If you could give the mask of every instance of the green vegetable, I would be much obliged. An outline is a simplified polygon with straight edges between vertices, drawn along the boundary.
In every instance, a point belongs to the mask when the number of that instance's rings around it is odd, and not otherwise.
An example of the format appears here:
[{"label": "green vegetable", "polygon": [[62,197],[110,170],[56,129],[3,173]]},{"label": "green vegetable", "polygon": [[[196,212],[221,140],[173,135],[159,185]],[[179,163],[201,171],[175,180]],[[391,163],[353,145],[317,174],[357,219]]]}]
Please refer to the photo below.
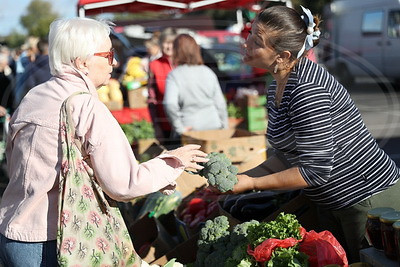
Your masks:
[{"label": "green vegetable", "polygon": [[297,250],[297,246],[293,247],[285,248],[277,248],[273,251],[270,259],[267,263],[266,267],[299,267],[308,266],[308,256],[305,254]]},{"label": "green vegetable", "polygon": [[155,136],[155,132],[153,127],[151,123],[145,120],[140,120],[142,121],[136,121],[132,123],[128,124],[122,124],[120,125],[128,140],[131,145],[134,141],[136,141],[142,139],[147,139],[154,138]]},{"label": "green vegetable", "polygon": [[274,221],[266,222],[262,222],[257,225],[253,225],[249,226],[248,233],[248,239],[250,243],[253,247],[257,246],[267,239],[271,238],[282,239],[293,237],[297,239],[301,239],[300,233],[300,229],[301,225],[293,214],[285,214],[281,212]]},{"label": "green vegetable", "polygon": [[249,226],[258,224],[259,222],[254,220],[236,225],[230,233],[229,230],[229,222],[226,216],[219,216],[211,220],[207,220],[200,232],[198,243],[198,248],[195,266],[201,267],[206,266],[234,267],[239,266],[249,266],[253,263],[255,264],[250,255],[247,254],[247,230]]},{"label": "green vegetable", "polygon": [[182,201],[182,196],[179,191],[175,191],[172,195],[165,195],[160,192],[155,192],[148,195],[145,202],[142,207],[138,215],[140,217],[148,213],[149,213],[149,217],[153,217],[157,218],[162,215],[168,213],[178,207]]},{"label": "green vegetable", "polygon": [[234,103],[230,102],[229,102],[227,106],[228,117],[239,118],[244,118],[243,113],[240,107],[236,106]]},{"label": "green vegetable", "polygon": [[229,241],[229,222],[226,216],[219,216],[211,220],[207,220],[205,224],[200,231],[198,243],[198,249],[197,253],[195,266],[201,267],[206,266],[223,266],[226,259],[226,255],[228,252],[226,246]]},{"label": "green vegetable", "polygon": [[[295,216],[296,215],[280,213],[274,221],[266,222],[259,222],[255,220],[236,225],[229,233],[229,220],[224,216],[217,217],[213,220],[208,220],[200,232],[198,243],[198,248],[195,267],[208,267],[212,266],[227,267],[245,267],[260,266],[253,257],[247,254],[248,243],[254,247],[261,243],[267,239],[272,238],[284,239],[290,237],[300,239],[300,225]],[[271,255],[271,259],[262,266],[268,267],[308,267],[308,256],[298,251],[298,245],[288,248],[276,248]]]},{"label": "green vegetable", "polygon": [[220,192],[226,192],[232,190],[234,186],[238,181],[236,176],[238,171],[237,167],[233,165],[229,159],[222,153],[212,152],[208,154],[209,161],[203,164],[204,168],[198,172],[199,174],[207,179],[209,184],[216,187]]},{"label": "green vegetable", "polygon": [[232,231],[230,235],[230,242],[227,249],[233,252],[230,258],[228,258],[225,264],[225,267],[238,266],[244,259],[251,263],[251,257],[247,253],[247,236],[249,227],[254,225],[254,226],[259,224],[259,222],[255,220],[250,220],[252,221],[242,223],[235,226]]}]

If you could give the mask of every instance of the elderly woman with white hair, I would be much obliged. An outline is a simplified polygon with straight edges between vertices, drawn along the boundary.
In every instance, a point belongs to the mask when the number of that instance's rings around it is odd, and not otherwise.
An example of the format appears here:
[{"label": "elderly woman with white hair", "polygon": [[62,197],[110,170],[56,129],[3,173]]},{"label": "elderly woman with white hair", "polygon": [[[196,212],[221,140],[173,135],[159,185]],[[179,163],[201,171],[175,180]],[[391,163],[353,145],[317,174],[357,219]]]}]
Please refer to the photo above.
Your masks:
[{"label": "elderly woman with white hair", "polygon": [[10,180],[0,204],[0,261],[6,266],[57,266],[56,248],[58,213],[57,205],[59,193],[59,182],[61,177],[63,148],[60,136],[63,130],[60,126],[60,110],[65,100],[78,92],[86,92],[73,96],[70,101],[71,124],[75,127],[75,137],[82,145],[82,154],[88,157],[87,164],[93,169],[97,182],[109,197],[118,201],[127,201],[139,196],[174,186],[175,180],[185,168],[202,169],[198,163],[207,161],[205,153],[199,150],[199,145],[188,145],[165,153],[142,164],[138,163],[122,130],[105,105],[99,101],[96,89],[108,83],[114,66],[117,62],[114,58],[110,34],[110,27],[107,23],[85,18],[72,18],[54,21],[50,26],[49,41],[49,53],[50,67],[53,77],[48,81],[33,88],[24,98],[12,117],[7,142],[7,162]]}]

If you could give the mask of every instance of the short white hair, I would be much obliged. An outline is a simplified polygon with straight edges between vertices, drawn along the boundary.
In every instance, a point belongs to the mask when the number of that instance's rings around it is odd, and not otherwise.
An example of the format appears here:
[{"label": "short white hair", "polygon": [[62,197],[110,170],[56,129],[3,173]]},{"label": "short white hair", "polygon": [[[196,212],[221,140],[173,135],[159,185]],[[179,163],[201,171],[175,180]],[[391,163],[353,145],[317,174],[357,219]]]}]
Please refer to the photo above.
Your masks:
[{"label": "short white hair", "polygon": [[67,65],[74,66],[74,60],[79,57],[84,61],[91,57],[109,36],[111,31],[111,24],[105,21],[99,21],[88,18],[70,18],[68,19],[59,19],[52,22],[50,26],[49,39],[49,61],[51,73],[53,75],[58,75],[62,74],[62,65]]}]

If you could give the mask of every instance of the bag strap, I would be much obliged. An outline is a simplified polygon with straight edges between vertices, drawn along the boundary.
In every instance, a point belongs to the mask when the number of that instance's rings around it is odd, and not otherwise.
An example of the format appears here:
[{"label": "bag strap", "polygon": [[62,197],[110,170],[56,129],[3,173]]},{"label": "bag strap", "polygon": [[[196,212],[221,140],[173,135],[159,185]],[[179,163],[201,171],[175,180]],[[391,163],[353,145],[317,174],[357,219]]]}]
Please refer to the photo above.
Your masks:
[{"label": "bag strap", "polygon": [[[76,138],[75,133],[76,129],[74,124],[73,124],[71,111],[70,102],[73,97],[77,95],[86,94],[90,94],[86,92],[75,92],[66,99],[63,103],[61,109],[60,120],[61,126],[65,124],[65,132],[60,134],[63,134],[62,140],[66,142],[65,146],[68,153],[74,153],[73,145],[78,152],[82,155],[82,160],[85,160],[86,153],[82,146],[81,142]],[[87,173],[91,179],[92,186],[94,191],[96,191],[99,198],[100,208],[105,212],[109,214],[110,205],[108,200],[105,195],[101,187],[97,182],[94,173],[89,164],[89,168],[85,168]],[[76,169],[77,168],[75,160],[69,163],[71,163],[72,168]],[[64,187],[64,180],[60,184],[60,188]]]},{"label": "bag strap", "polygon": [[79,95],[85,94],[89,94],[88,92],[82,91],[78,91],[69,96],[63,103],[63,107],[65,111],[66,118],[70,127],[71,135],[73,137],[75,137],[71,141],[71,143],[74,143],[80,151],[84,160],[87,161],[89,158],[80,140],[77,138],[75,136],[76,129],[74,124],[72,120],[71,107],[70,102],[73,97]]}]

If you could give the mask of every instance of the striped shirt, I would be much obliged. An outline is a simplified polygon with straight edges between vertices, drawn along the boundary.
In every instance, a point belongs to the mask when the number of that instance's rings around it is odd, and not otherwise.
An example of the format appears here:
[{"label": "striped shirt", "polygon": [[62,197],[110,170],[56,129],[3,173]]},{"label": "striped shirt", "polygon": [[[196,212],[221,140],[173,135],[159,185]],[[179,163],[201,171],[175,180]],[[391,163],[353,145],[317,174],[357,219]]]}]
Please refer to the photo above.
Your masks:
[{"label": "striped shirt", "polygon": [[309,185],[304,191],[310,199],[324,208],[331,209],[339,209],[349,207],[378,193],[395,184],[400,176],[400,170],[384,151],[378,147],[377,143],[367,129],[357,108],[344,87],[339,83],[322,67],[303,57],[298,63],[290,74],[280,105],[275,105],[276,80],[272,83],[268,91],[268,121],[267,138],[273,148],[281,152],[292,166],[298,166],[302,176]]}]

